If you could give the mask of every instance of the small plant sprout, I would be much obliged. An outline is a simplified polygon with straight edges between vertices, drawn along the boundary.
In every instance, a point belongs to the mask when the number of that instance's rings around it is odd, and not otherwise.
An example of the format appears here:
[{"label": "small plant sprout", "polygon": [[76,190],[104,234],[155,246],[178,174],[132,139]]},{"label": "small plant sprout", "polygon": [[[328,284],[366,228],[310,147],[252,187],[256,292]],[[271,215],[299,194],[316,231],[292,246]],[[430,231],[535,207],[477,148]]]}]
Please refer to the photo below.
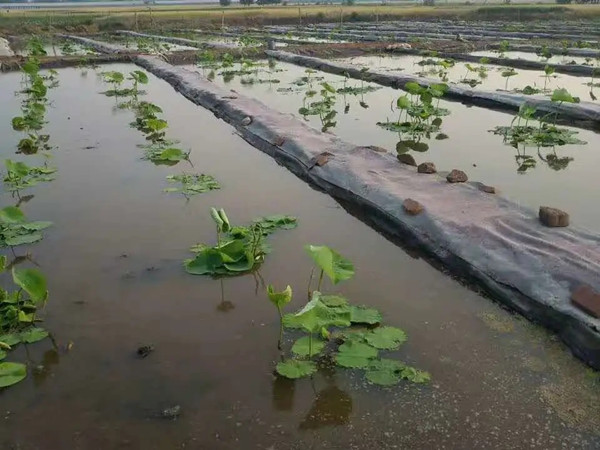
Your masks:
[{"label": "small plant sprout", "polygon": [[139,91],[139,84],[147,84],[149,80],[147,75],[144,71],[136,70],[131,72],[130,73],[128,79],[133,82],[132,95],[133,99],[137,101],[138,96],[140,92]]},{"label": "small plant sprout", "polygon": [[[338,112],[334,109],[337,90],[327,82],[322,82],[320,91],[321,99],[315,102],[311,102],[308,106],[304,106],[299,109],[299,113],[305,117],[310,116],[318,116],[322,126],[322,132],[324,132],[331,128],[336,126],[336,122],[334,120]],[[317,93],[309,89],[305,94],[305,98],[303,102],[306,105],[306,100],[312,97]]]},{"label": "small plant sprout", "polygon": [[220,186],[213,176],[202,174],[186,174],[185,173],[178,175],[171,175],[167,176],[167,181],[172,184],[176,183],[181,186],[165,188],[163,192],[179,192],[187,198],[194,195],[220,189]]},{"label": "small plant sprout", "polygon": [[506,52],[508,52],[510,48],[510,43],[507,41],[501,41],[499,45],[497,51],[500,57],[504,57]]},{"label": "small plant sprout", "polygon": [[505,69],[501,72],[501,76],[506,79],[505,86],[505,90],[508,90],[508,84],[510,77],[516,76],[518,73],[514,68],[510,67]]},{"label": "small plant sprout", "polygon": [[221,245],[221,233],[226,233],[230,231],[231,227],[229,220],[225,212],[222,208],[218,210],[216,208],[212,207],[210,211],[211,216],[213,220],[216,224],[217,237],[217,241],[219,248]]},{"label": "small plant sprout", "polygon": [[[350,279],[354,274],[354,268],[352,263],[334,250],[326,246],[306,245],[305,249],[320,270],[320,273],[316,290],[320,292],[324,276],[327,275],[331,282],[335,285],[341,281]],[[312,277],[312,271],[309,283],[309,293],[311,289]]]},{"label": "small plant sprout", "polygon": [[547,65],[546,65],[544,69],[544,76],[543,74],[544,82],[544,87],[543,89],[545,93],[547,90],[547,86],[550,79],[551,78],[556,78],[555,71],[554,67]]},{"label": "small plant sprout", "polygon": [[283,332],[283,317],[282,308],[289,303],[292,299],[292,288],[288,285],[285,290],[280,292],[276,292],[273,285],[268,285],[267,290],[267,294],[270,301],[276,308],[278,312],[280,321],[280,330],[278,344],[278,349],[281,350],[282,348]]},{"label": "small plant sprout", "polygon": [[211,208],[211,216],[217,227],[217,245],[212,247],[204,244],[197,244],[190,249],[196,257],[184,261],[184,267],[188,273],[196,275],[236,275],[249,272],[263,262],[270,249],[264,240],[267,236],[279,229],[293,229],[297,224],[296,218],[289,216],[279,215],[263,217],[256,219],[248,226],[232,226],[223,209]]},{"label": "small plant sprout", "polygon": [[[435,84],[425,87],[413,82],[408,82],[404,88],[409,94],[400,96],[392,106],[392,111],[398,110],[398,117],[397,121],[378,122],[377,125],[387,130],[401,134],[408,134],[410,137],[409,141],[419,142],[422,137],[430,138],[431,133],[438,133],[442,124],[442,116],[450,114],[449,110],[439,107],[440,98],[444,95],[448,88],[446,84]],[[434,106],[434,99],[437,100]],[[419,146],[415,148],[420,148],[423,146]]]},{"label": "small plant sprout", "polygon": [[594,88],[599,87],[600,87],[600,83],[595,82],[596,78],[600,77],[600,67],[595,67],[592,71],[591,81],[585,84],[590,87],[590,97],[593,101],[597,100],[597,99],[594,93]]},{"label": "small plant sprout", "polygon": [[103,73],[103,80],[107,83],[111,84],[113,86],[112,90],[104,92],[106,96],[118,96],[119,92],[119,87],[123,82],[125,78],[122,72],[115,71],[109,71]]},{"label": "small plant sprout", "polygon": [[[539,119],[537,126],[532,126],[531,122],[535,121],[536,108],[525,103],[521,107],[509,126],[498,126],[491,130],[494,134],[503,136],[505,142],[517,150],[516,160],[518,164],[518,172],[523,173],[536,166],[536,160],[525,152],[526,147],[536,147],[538,151],[538,156],[552,168],[558,170],[565,168],[572,159],[557,157],[555,147],[570,144],[581,145],[586,143],[576,138],[577,131],[555,126],[557,113],[549,113]],[[559,104],[566,103],[574,103],[579,100],[564,89],[556,89],[552,95],[552,101]],[[545,159],[541,154],[539,148],[549,147],[554,150]],[[523,146],[523,152],[518,151]],[[550,117],[554,119],[549,123]]]}]

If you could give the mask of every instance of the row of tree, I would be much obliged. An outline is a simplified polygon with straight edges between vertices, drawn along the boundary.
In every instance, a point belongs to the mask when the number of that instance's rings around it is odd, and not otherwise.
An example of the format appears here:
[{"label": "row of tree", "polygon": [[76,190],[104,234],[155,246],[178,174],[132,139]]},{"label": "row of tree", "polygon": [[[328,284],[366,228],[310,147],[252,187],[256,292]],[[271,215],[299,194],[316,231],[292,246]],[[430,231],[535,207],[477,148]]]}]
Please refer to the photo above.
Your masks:
[{"label": "row of tree", "polygon": [[[274,4],[281,4],[283,0],[239,0],[239,3],[243,5],[251,5],[255,3],[259,5]],[[227,6],[231,5],[232,1],[233,0],[219,0],[220,5],[223,6]]]}]

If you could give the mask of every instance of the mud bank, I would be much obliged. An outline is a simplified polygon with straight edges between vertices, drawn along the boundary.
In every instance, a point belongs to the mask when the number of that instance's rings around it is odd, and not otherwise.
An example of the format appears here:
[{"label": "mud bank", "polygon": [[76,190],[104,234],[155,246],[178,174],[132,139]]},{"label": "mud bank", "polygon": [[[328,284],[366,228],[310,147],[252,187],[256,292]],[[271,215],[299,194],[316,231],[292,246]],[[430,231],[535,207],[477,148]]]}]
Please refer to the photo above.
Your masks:
[{"label": "mud bank", "polygon": [[[478,284],[494,298],[534,321],[541,323],[558,333],[575,354],[594,367],[600,368],[600,322],[573,307],[569,300],[572,290],[584,283],[600,291],[600,235],[572,227],[565,229],[546,228],[540,224],[535,213],[501,197],[480,192],[476,183],[456,185],[434,175],[417,174],[415,170],[399,164],[391,154],[369,147],[357,147],[330,134],[317,131],[291,115],[275,112],[260,102],[220,88],[196,73],[170,65],[154,57],[143,56],[136,58],[136,63],[169,83],[191,101],[210,110],[217,116],[232,124],[244,139],[314,186],[330,194],[365,222],[395,240],[422,250],[455,274]],[[409,197],[424,205],[424,211],[414,217],[404,212],[402,204]]]},{"label": "mud bank", "polygon": [[[130,62],[131,55],[124,54],[103,54],[101,55],[94,55],[86,56],[84,61],[81,56],[68,56],[46,57],[40,58],[40,67],[43,69],[54,69],[70,67],[85,66],[101,64],[107,64],[121,62]],[[25,57],[20,56],[0,58],[0,72],[20,71]]]},{"label": "mud bank", "polygon": [[[600,57],[600,50],[589,48],[574,48],[570,47],[566,48],[554,47],[547,47],[548,51],[554,55],[559,55],[574,56],[595,58]],[[510,45],[509,51],[514,51],[534,53],[540,50],[542,46],[528,45]],[[499,44],[488,44],[486,48],[497,49],[499,48]]]},{"label": "mud bank", "polygon": [[[530,105],[535,106],[539,115],[550,113],[556,114],[561,120],[582,128],[596,129],[600,128],[600,106],[589,102],[583,102],[576,104],[558,104],[539,96],[527,96],[509,93],[471,89],[453,84],[448,84],[448,90],[444,98],[470,104],[501,110],[518,111],[520,106],[526,102]],[[406,74],[392,74],[374,71],[365,72],[353,65],[333,62],[322,59],[294,54],[281,51],[265,51],[267,55],[276,59],[298,65],[326,72],[372,82],[395,88],[401,88],[410,82],[416,82],[422,85],[427,85],[439,83],[439,81]]]},{"label": "mud bank", "polygon": [[5,39],[0,37],[0,57],[7,57],[14,56],[14,53],[10,47],[8,40]]},{"label": "mud bank", "polygon": [[132,54],[136,52],[132,50],[120,45],[107,43],[83,37],[70,35],[58,34],[57,36],[61,38],[73,40],[74,41],[85,45],[100,53],[117,54]]},{"label": "mud bank", "polygon": [[[486,64],[491,64],[512,67],[522,69],[537,70],[544,71],[546,66],[554,68],[555,72],[565,74],[588,77],[593,75],[598,69],[592,66],[587,66],[575,64],[557,64],[521,59],[508,58],[488,56]],[[436,57],[460,61],[480,63],[482,58],[481,56],[460,53],[448,52],[437,52]],[[427,56],[432,52],[414,49],[409,49],[393,48],[387,52],[401,55],[406,54]]]},{"label": "mud bank", "polygon": [[234,49],[238,47],[232,44],[203,42],[189,39],[158,35],[147,34],[124,30],[120,30],[115,33],[117,34],[135,37],[145,38],[157,40],[173,44],[191,47],[202,48],[229,49]]}]

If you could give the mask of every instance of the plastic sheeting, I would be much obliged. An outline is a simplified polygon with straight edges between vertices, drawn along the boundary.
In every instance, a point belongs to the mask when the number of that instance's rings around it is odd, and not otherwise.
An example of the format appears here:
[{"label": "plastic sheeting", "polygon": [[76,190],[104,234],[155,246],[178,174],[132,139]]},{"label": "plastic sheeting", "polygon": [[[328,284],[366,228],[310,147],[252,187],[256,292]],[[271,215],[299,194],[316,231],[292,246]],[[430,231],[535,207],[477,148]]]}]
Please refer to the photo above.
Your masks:
[{"label": "plastic sheeting", "polygon": [[[142,56],[135,59],[138,64],[169,83],[191,101],[208,109],[237,128],[240,135],[255,147],[269,154],[295,174],[334,197],[361,219],[396,241],[418,247],[454,273],[480,285],[493,297],[533,320],[555,330],[577,355],[594,367],[600,368],[600,321],[589,316],[572,306],[569,299],[571,291],[582,283],[600,291],[600,235],[573,227],[559,229],[545,227],[540,224],[535,213],[499,196],[482,193],[476,183],[450,184],[438,176],[418,174],[414,168],[400,164],[393,155],[368,147],[358,147],[331,134],[321,132],[308,126],[295,116],[274,111],[259,101],[223,89],[194,72],[174,66],[153,57]],[[403,201],[411,197],[424,205],[424,212],[412,217],[403,211]],[[318,157],[327,154],[329,160],[323,165],[316,164]]]}]

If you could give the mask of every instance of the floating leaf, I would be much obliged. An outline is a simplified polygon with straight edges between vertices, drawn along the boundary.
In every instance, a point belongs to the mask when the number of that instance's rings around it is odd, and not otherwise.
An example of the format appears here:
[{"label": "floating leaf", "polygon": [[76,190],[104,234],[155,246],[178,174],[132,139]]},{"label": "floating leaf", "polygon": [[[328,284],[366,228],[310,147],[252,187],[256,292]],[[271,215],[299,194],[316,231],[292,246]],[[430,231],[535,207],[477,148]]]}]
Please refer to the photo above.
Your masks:
[{"label": "floating leaf", "polygon": [[216,250],[212,248],[204,248],[202,251],[198,252],[195,258],[184,262],[185,269],[189,274],[202,275],[215,273],[218,267],[222,265],[223,261],[220,253]]},{"label": "floating leaf", "polygon": [[288,230],[293,229],[297,227],[297,218],[292,216],[286,215],[270,215],[272,216],[267,216],[256,219],[252,222],[255,224],[260,225],[264,235],[268,235],[279,229],[283,229]]},{"label": "floating leaf", "polygon": [[291,350],[295,354],[299,356],[306,357],[311,357],[319,354],[324,348],[326,344],[323,340],[315,338],[312,339],[311,349],[311,353],[309,356],[309,350],[310,336],[304,336],[296,341],[293,345]]},{"label": "floating leaf", "polygon": [[388,326],[384,326],[376,329],[365,335],[365,338],[368,344],[376,348],[384,350],[390,350],[397,349],[401,344],[407,340],[407,336],[405,332],[399,328]]},{"label": "floating leaf", "polygon": [[351,322],[358,324],[365,324],[374,325],[380,323],[382,320],[382,316],[380,312],[376,309],[370,308],[363,306],[351,306],[350,310],[351,318]]},{"label": "floating leaf", "polygon": [[26,366],[20,363],[6,362],[2,362],[0,365],[0,388],[10,386],[15,384],[23,380],[27,376],[26,370]]},{"label": "floating leaf", "polygon": [[412,367],[406,366],[401,372],[401,377],[415,383],[420,383],[420,384],[429,382],[431,380],[431,376],[428,372],[422,371]]},{"label": "floating leaf", "polygon": [[276,367],[277,373],[287,378],[294,379],[300,378],[304,377],[309,376],[316,372],[317,368],[315,363],[311,361],[307,361],[291,359],[284,362],[279,362]]},{"label": "floating leaf", "polygon": [[366,344],[350,340],[346,342],[339,347],[339,352],[336,356],[336,361],[339,366],[350,368],[363,368],[367,367],[371,359],[376,358],[378,353],[378,350]]},{"label": "floating leaf", "polygon": [[13,268],[12,273],[14,282],[26,292],[28,293],[32,300],[37,303],[47,300],[48,293],[46,285],[46,279],[40,271],[36,269],[19,269]]},{"label": "floating leaf", "polygon": [[305,249],[317,264],[331,280],[334,285],[341,281],[350,279],[354,274],[354,267],[351,262],[332,249],[326,246],[322,246],[306,245]]},{"label": "floating leaf", "polygon": [[401,372],[406,366],[402,363],[398,361],[390,359],[380,359],[371,362],[368,367],[365,375],[368,381],[372,382],[372,383],[384,386],[389,386],[397,384],[401,379]]},{"label": "floating leaf", "polygon": [[21,338],[19,334],[15,333],[11,333],[11,334],[0,335],[0,342],[1,342],[11,347],[15,346],[21,342]]},{"label": "floating leaf", "polygon": [[47,331],[42,328],[37,327],[33,327],[29,329],[20,333],[21,341],[24,343],[30,343],[28,344],[34,343],[40,341],[44,339],[49,335]]},{"label": "floating leaf", "polygon": [[183,174],[179,175],[170,175],[166,177],[168,182],[173,183],[180,183],[182,186],[164,189],[165,192],[180,192],[184,195],[189,196],[207,192],[214,190],[220,189],[220,185],[211,175],[199,174]]}]

